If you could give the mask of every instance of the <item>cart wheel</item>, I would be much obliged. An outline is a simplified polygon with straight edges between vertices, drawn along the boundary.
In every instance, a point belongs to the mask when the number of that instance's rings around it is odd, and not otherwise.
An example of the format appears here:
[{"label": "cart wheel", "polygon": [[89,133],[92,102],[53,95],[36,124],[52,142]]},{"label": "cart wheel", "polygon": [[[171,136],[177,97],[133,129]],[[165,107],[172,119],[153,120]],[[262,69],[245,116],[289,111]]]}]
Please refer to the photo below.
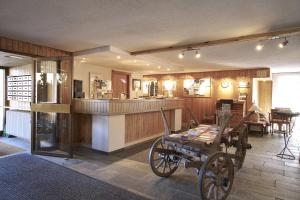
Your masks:
[{"label": "cart wheel", "polygon": [[246,154],[248,143],[248,134],[247,127],[243,126],[241,131],[239,132],[237,145],[236,148],[234,163],[238,170],[239,169],[242,167],[242,166],[246,156]]},{"label": "cart wheel", "polygon": [[200,170],[199,177],[200,194],[201,200],[222,200],[226,199],[232,187],[234,176],[234,168],[233,163],[230,157],[226,154],[222,152],[217,152],[209,157],[206,161],[202,166]]},{"label": "cart wheel", "polygon": [[149,155],[149,160],[152,171],[158,176],[163,177],[168,177],[174,173],[178,167],[178,166],[180,159],[179,157],[175,155],[168,152],[164,152],[164,150],[172,150],[173,148],[169,145],[163,144],[162,142],[162,138],[158,138],[153,144],[150,150]]}]

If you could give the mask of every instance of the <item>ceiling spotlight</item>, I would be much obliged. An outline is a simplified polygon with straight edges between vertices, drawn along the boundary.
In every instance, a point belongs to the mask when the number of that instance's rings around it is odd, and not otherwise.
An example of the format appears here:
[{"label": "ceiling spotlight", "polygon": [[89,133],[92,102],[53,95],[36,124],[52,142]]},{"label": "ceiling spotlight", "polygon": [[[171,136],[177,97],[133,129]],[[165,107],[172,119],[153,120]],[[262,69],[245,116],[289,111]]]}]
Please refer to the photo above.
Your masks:
[{"label": "ceiling spotlight", "polygon": [[159,69],[162,67],[160,66],[156,67]]},{"label": "ceiling spotlight", "polygon": [[197,58],[197,59],[201,57],[201,54],[197,51],[196,50],[195,58]]},{"label": "ceiling spotlight", "polygon": [[263,49],[264,45],[260,44],[257,44],[256,46],[256,50],[259,51],[261,51]]},{"label": "ceiling spotlight", "polygon": [[184,57],[184,53],[182,51],[181,53],[179,53],[178,57],[180,58],[178,59],[183,59]]},{"label": "ceiling spotlight", "polygon": [[137,63],[137,60],[134,60],[134,63]]},{"label": "ceiling spotlight", "polygon": [[170,71],[170,68],[167,68],[167,71]]},{"label": "ceiling spotlight", "polygon": [[119,56],[116,56],[117,59],[121,59],[121,56],[117,55]]},{"label": "ceiling spotlight", "polygon": [[287,41],[286,37],[284,41],[279,43],[278,46],[280,48],[284,48],[288,43],[288,39]]},{"label": "ceiling spotlight", "polygon": [[145,65],[150,66],[150,64],[148,63]]}]

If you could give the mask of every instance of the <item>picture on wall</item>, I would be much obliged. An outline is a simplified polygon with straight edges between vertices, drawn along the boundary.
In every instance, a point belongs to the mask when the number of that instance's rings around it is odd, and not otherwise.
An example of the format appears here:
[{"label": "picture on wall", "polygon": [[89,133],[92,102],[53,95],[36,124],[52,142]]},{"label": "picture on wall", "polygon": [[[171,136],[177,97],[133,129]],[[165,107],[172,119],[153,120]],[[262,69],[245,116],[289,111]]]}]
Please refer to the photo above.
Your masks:
[{"label": "picture on wall", "polygon": [[107,80],[104,80],[103,75],[104,74],[95,74],[90,72],[89,74],[90,76],[89,81],[90,79],[90,89],[89,87],[90,93],[90,98],[95,99],[97,99],[99,95],[99,94],[107,92],[109,90],[111,90],[111,81]]},{"label": "picture on wall", "polygon": [[197,96],[206,97],[210,97],[211,95],[211,79],[209,78],[204,78],[202,79],[194,79],[196,80],[190,79],[184,80],[184,94],[187,95]]},{"label": "picture on wall", "polygon": [[141,90],[141,85],[142,87],[141,80],[142,79],[132,79],[132,90],[135,90],[133,91],[137,90]]}]

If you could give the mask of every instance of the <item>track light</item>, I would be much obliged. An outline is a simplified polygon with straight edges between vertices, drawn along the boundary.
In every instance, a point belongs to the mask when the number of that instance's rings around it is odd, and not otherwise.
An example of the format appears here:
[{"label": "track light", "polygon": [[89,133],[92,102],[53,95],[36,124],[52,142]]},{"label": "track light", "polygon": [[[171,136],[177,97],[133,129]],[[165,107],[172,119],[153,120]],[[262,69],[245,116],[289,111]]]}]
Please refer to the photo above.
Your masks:
[{"label": "track light", "polygon": [[178,57],[180,58],[178,59],[183,59],[184,57],[184,53],[182,51],[181,53],[179,53]]},{"label": "track light", "polygon": [[259,51],[261,51],[263,49],[264,45],[260,44],[257,44],[256,46],[256,50]]},{"label": "track light", "polygon": [[284,48],[288,43],[288,39],[287,41],[286,37],[284,41],[279,43],[278,46],[280,48]]},{"label": "track light", "polygon": [[197,59],[201,57],[201,54],[197,51],[196,50],[195,58],[197,58]]}]

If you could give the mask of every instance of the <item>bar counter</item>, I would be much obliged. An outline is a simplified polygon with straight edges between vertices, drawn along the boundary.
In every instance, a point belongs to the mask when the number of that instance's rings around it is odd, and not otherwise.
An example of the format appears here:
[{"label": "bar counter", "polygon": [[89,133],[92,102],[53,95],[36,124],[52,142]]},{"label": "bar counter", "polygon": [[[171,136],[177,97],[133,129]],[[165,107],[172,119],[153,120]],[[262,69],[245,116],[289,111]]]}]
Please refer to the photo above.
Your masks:
[{"label": "bar counter", "polygon": [[175,98],[173,99],[139,99],[115,100],[103,99],[99,100],[85,99],[73,99],[72,108],[74,119],[73,123],[74,141],[75,143],[90,147],[90,148],[106,152],[111,152],[160,136],[163,132],[163,124],[160,112],[161,107],[162,109],[167,110],[166,113],[171,129],[175,131],[181,129],[182,110],[183,106],[183,100]]},{"label": "bar counter", "polygon": [[86,114],[109,115],[131,114],[135,113],[139,113],[159,111],[161,107],[167,110],[181,108],[183,107],[183,99],[179,99],[173,98],[175,99],[128,99],[124,100],[114,99],[103,99],[98,100],[88,99],[73,99],[72,105],[73,107],[73,112],[78,113]]}]

